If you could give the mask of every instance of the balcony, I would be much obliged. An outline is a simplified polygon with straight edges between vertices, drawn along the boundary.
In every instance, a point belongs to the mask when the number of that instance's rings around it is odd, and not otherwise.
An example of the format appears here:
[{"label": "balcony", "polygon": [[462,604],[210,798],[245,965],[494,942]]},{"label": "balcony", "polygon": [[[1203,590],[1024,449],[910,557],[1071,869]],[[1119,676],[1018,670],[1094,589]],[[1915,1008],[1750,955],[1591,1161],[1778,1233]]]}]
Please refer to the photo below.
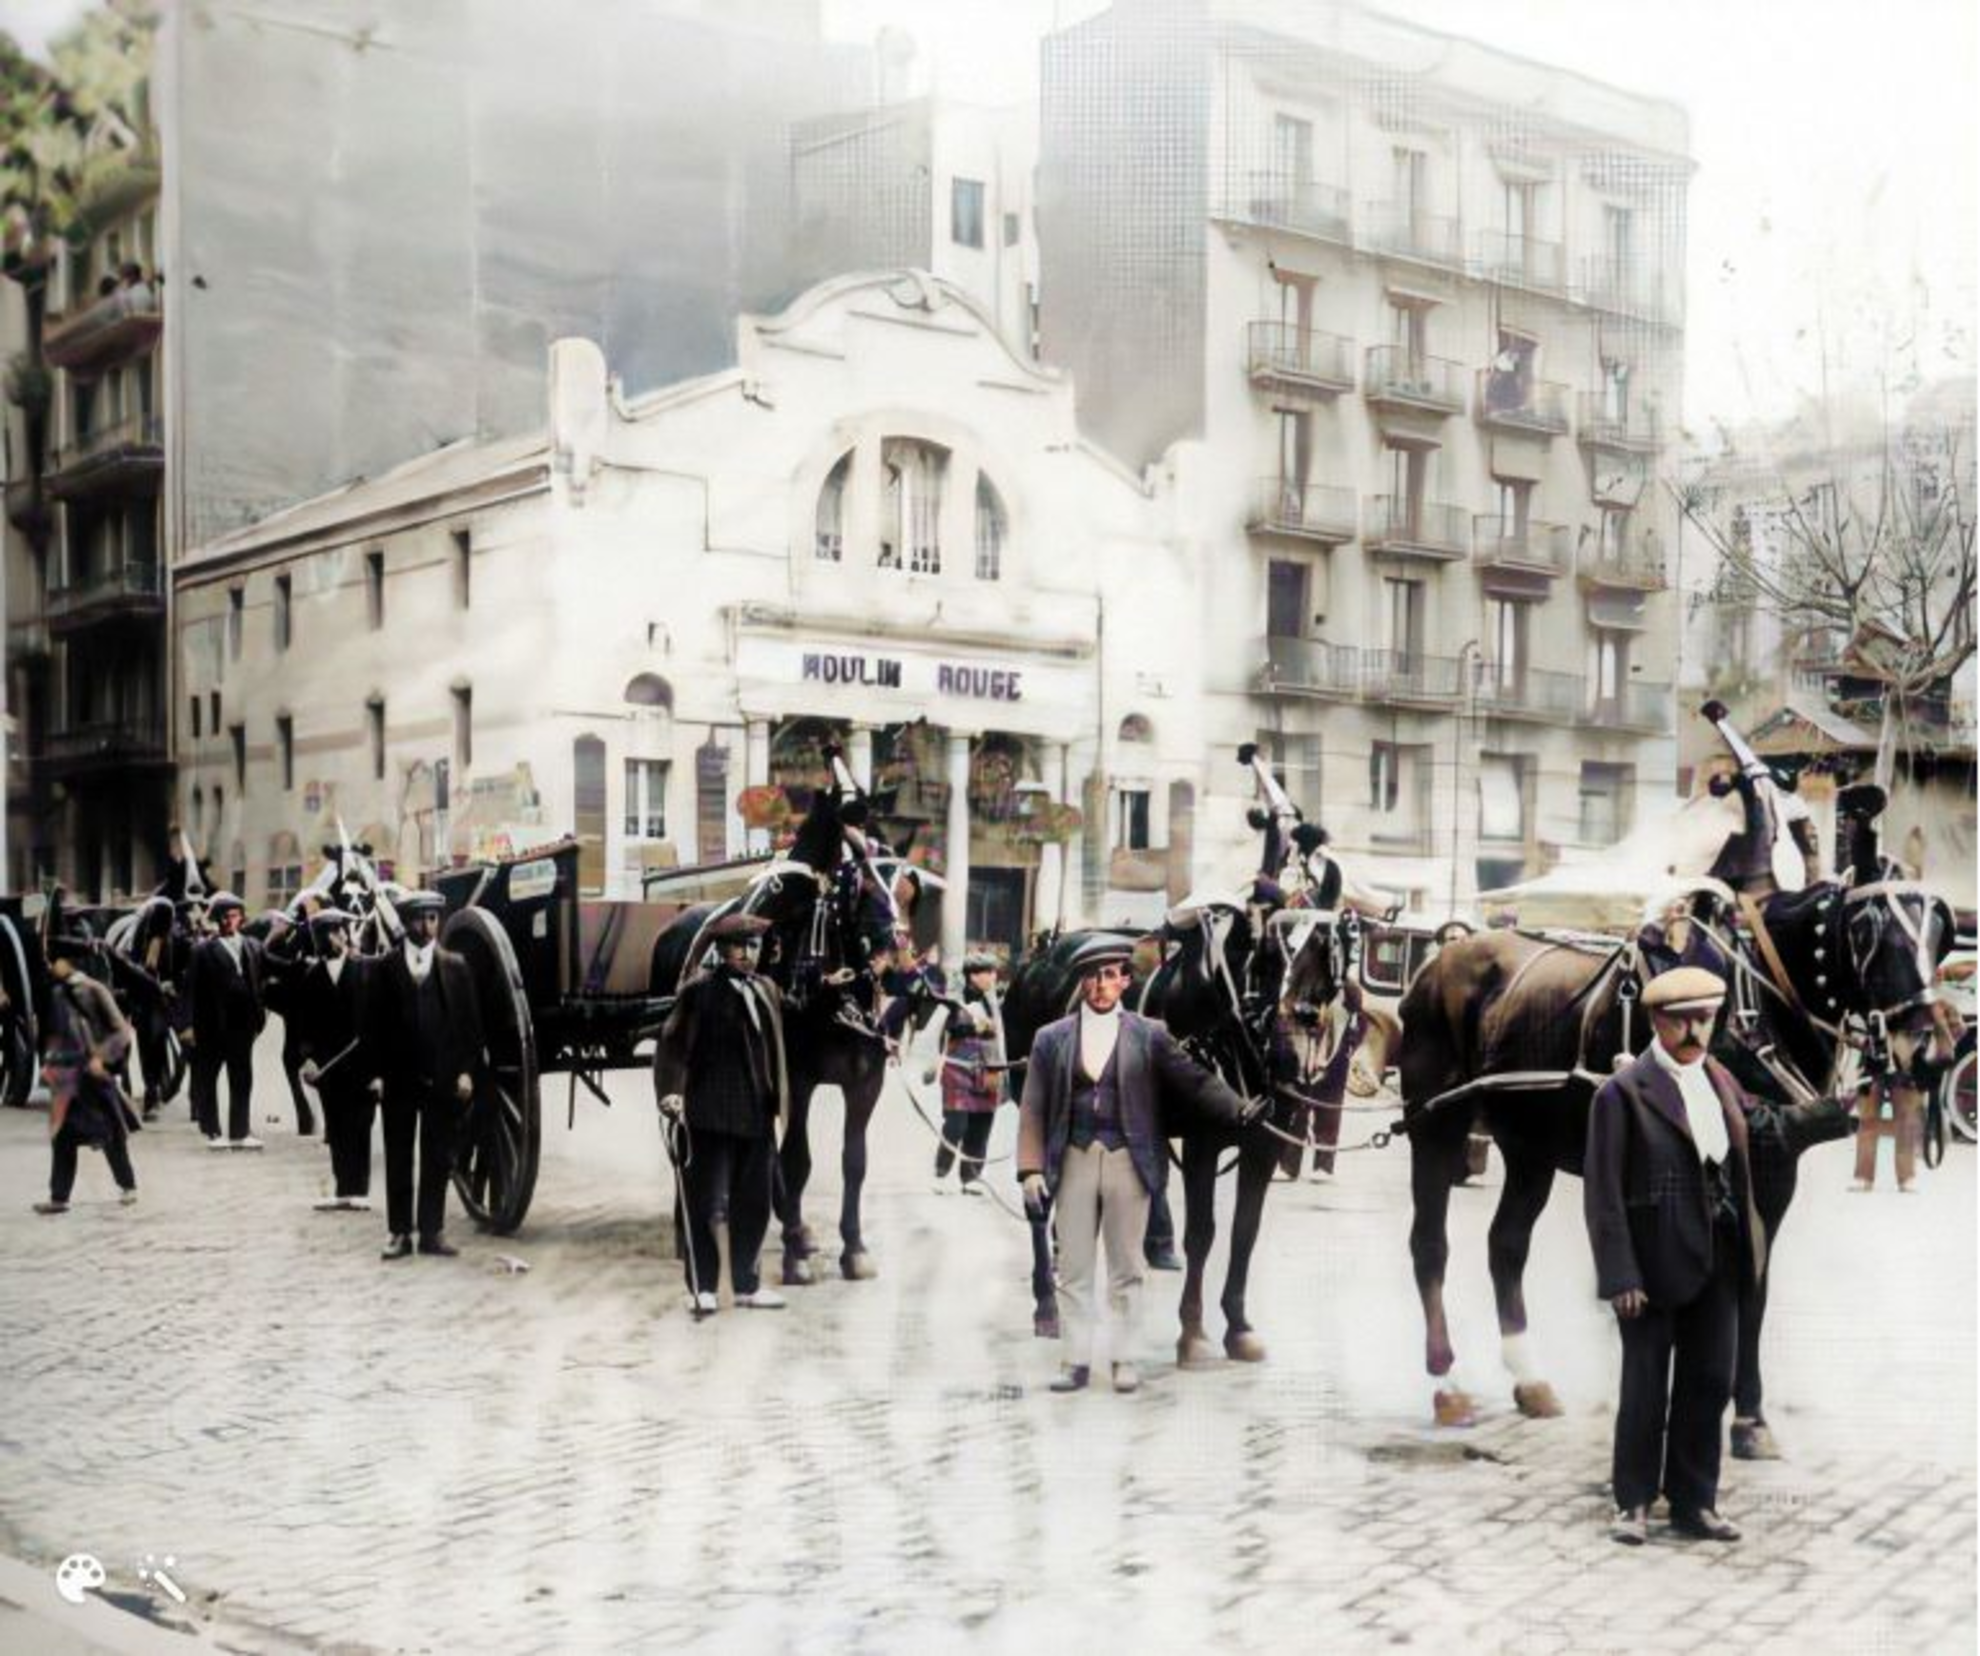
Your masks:
[{"label": "balcony", "polygon": [[1300,637],[1267,636],[1267,661],[1260,678],[1261,688],[1271,691],[1279,690],[1351,700],[1357,696],[1360,684],[1358,649]]},{"label": "balcony", "polygon": [[43,750],[43,767],[51,777],[72,777],[96,772],[165,765],[168,761],[162,721],[140,715],[86,722],[50,731]]},{"label": "balcony", "polygon": [[1257,481],[1247,528],[1253,534],[1273,534],[1302,538],[1336,546],[1353,539],[1356,532],[1356,502],[1352,489],[1269,477]]},{"label": "balcony", "polygon": [[1371,346],[1366,353],[1365,394],[1369,404],[1442,414],[1462,413],[1464,406],[1464,368],[1458,363],[1412,351],[1402,345]]},{"label": "balcony", "polygon": [[158,288],[149,281],[118,287],[48,322],[43,338],[43,357],[50,366],[89,378],[151,347],[162,329],[162,306]]},{"label": "balcony", "polygon": [[1566,525],[1530,520],[1525,525],[1507,524],[1496,514],[1483,514],[1473,518],[1473,561],[1478,568],[1542,574],[1551,577],[1568,574],[1573,564],[1572,533]]},{"label": "balcony", "polygon": [[58,500],[77,500],[108,492],[155,492],[164,464],[162,423],[156,415],[135,415],[92,432],[54,451],[47,479],[48,492]]},{"label": "balcony", "polygon": [[1584,447],[1616,450],[1629,453],[1655,454],[1661,443],[1659,423],[1653,410],[1639,406],[1616,407],[1600,392],[1583,392],[1578,399],[1577,414],[1578,438]]},{"label": "balcony", "polygon": [[1642,592],[1662,591],[1668,585],[1661,536],[1648,529],[1626,535],[1619,544],[1604,544],[1601,537],[1593,537],[1581,547],[1577,572],[1584,584]]},{"label": "balcony", "polygon": [[1674,707],[1672,687],[1667,684],[1632,680],[1620,686],[1614,694],[1606,696],[1597,695],[1584,706],[1583,722],[1590,726],[1618,729],[1647,734],[1666,735],[1672,732]]},{"label": "balcony", "polygon": [[1573,725],[1584,708],[1584,682],[1580,675],[1481,661],[1473,691],[1473,705],[1479,714],[1493,717],[1532,720],[1550,724]]},{"label": "balcony", "polygon": [[1459,700],[1460,666],[1458,659],[1425,655],[1419,652],[1367,649],[1304,638],[1267,637],[1267,662],[1260,676],[1260,687],[1268,692],[1291,692],[1355,701],[1411,707],[1451,707]]},{"label": "balcony", "polygon": [[1475,416],[1478,426],[1523,435],[1555,436],[1568,432],[1568,387],[1557,382],[1538,381],[1513,373],[1486,368],[1477,371]]},{"label": "balcony", "polygon": [[1439,503],[1414,502],[1400,497],[1382,495],[1369,497],[1363,539],[1368,551],[1448,561],[1464,558],[1470,551],[1471,521],[1458,506]]},{"label": "balcony", "polygon": [[1454,268],[1463,264],[1457,218],[1418,210],[1407,204],[1394,202],[1364,203],[1357,246],[1366,251]]},{"label": "balcony", "polygon": [[1344,189],[1318,181],[1287,176],[1278,172],[1253,172],[1243,176],[1239,186],[1227,199],[1222,217],[1344,244],[1350,241],[1350,198]]},{"label": "balcony", "polygon": [[1518,288],[1552,294],[1565,291],[1565,261],[1561,244],[1503,231],[1485,231],[1477,238],[1477,271],[1483,279]]},{"label": "balcony", "polygon": [[1682,324],[1681,285],[1667,287],[1661,271],[1646,268],[1642,260],[1595,257],[1582,260],[1576,298],[1588,307],[1673,328]]},{"label": "balcony", "polygon": [[1291,323],[1259,321],[1247,324],[1246,339],[1247,372],[1254,385],[1333,395],[1354,388],[1353,344],[1348,338]]},{"label": "balcony", "polygon": [[96,573],[72,584],[50,587],[44,609],[51,634],[62,637],[108,620],[146,620],[163,617],[164,605],[160,567],[150,563],[131,563],[110,571]]}]

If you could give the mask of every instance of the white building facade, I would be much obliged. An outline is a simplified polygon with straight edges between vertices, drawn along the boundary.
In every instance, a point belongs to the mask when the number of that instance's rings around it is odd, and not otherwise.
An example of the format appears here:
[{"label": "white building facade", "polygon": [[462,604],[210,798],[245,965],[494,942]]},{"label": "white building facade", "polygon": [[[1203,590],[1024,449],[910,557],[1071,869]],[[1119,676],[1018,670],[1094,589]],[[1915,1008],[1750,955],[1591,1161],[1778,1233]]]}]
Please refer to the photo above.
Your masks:
[{"label": "white building facade", "polygon": [[986,312],[959,289],[920,272],[843,278],[811,290],[780,315],[740,323],[737,368],[625,403],[595,346],[570,339],[553,347],[545,435],[443,450],[374,480],[289,510],[195,551],[175,571],[180,816],[222,875],[255,902],[279,900],[307,875],[340,822],[413,880],[440,863],[576,833],[588,890],[637,897],[647,871],[716,863],[768,845],[788,801],[824,779],[823,745],[841,742],[859,776],[893,799],[887,820],[948,883],[938,935],[1017,948],[1027,928],[1059,920],[1151,920],[1190,887],[1212,842],[1242,859],[1242,832],[1197,836],[1207,754],[1199,690],[1200,568],[1171,534],[1166,483],[1139,478],[1080,439],[1069,383],[1010,352]]}]

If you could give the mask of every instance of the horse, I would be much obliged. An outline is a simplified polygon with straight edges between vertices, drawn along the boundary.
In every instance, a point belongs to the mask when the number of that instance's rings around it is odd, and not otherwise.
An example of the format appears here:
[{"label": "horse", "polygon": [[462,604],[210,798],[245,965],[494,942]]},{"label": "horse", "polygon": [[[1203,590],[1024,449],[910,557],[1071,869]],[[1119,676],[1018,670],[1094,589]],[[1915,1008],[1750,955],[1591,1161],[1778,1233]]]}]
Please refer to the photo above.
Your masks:
[{"label": "horse", "polygon": [[104,936],[104,951],[111,984],[132,1026],[143,1083],[143,1114],[147,1120],[176,1096],[187,1071],[181,1038],[190,1022],[190,1002],[183,992],[195,938],[171,897],[160,891],[111,924]]},{"label": "horse", "polygon": [[790,1107],[778,1153],[775,1203],[783,1244],[783,1283],[809,1285],[817,1238],[802,1218],[802,1199],[813,1166],[808,1131],[812,1096],[822,1085],[838,1086],[845,1100],[839,1267],[845,1280],[871,1280],[879,1271],[862,1233],[861,1202],[868,1164],[867,1130],[882,1092],[894,1046],[882,1025],[884,982],[908,920],[899,889],[918,888],[927,876],[908,881],[909,865],[866,836],[867,802],[830,751],[838,784],[817,790],[788,857],[772,862],[739,898],[690,907],[669,924],[655,946],[655,982],[676,991],[707,959],[706,926],[735,909],[770,921],[759,968],[782,993]]},{"label": "horse", "polygon": [[[1342,993],[1352,966],[1358,923],[1351,912],[1281,910],[1266,921],[1261,938],[1250,914],[1237,903],[1207,903],[1173,910],[1162,931],[1163,958],[1145,977],[1133,1009],[1165,1023],[1193,1058],[1218,1072],[1242,1096],[1267,1101],[1265,1110],[1241,1128],[1192,1120],[1164,1120],[1165,1133],[1182,1143],[1185,1277],[1179,1308],[1178,1364],[1185,1368],[1205,1367],[1216,1359],[1203,1322],[1204,1278],[1215,1235],[1215,1188],[1221,1156],[1232,1150],[1237,1181],[1230,1253],[1220,1304],[1225,1321],[1224,1353],[1235,1362],[1263,1362],[1267,1347],[1247,1315],[1248,1272],[1261,1227],[1265,1196],[1285,1145],[1302,1106],[1284,1097],[1291,1082],[1276,1036],[1285,1017],[1321,1019]],[[1040,1027],[1078,1009],[1078,959],[1098,941],[1136,943],[1139,932],[1098,928],[1043,936],[1021,962],[1003,1002],[1007,1049],[1014,1062],[1024,1060]],[[1056,1323],[1056,1308],[1040,1295],[1034,1318],[1041,1330]],[[1287,1010],[1287,985],[1300,997],[1295,1010]],[[1034,1247],[1043,1249],[1042,1227],[1034,1227]]]},{"label": "horse", "polygon": [[[1558,1173],[1581,1174],[1590,1106],[1601,1081],[1648,1045],[1648,1019],[1635,1014],[1639,974],[1634,948],[1502,930],[1454,942],[1440,952],[1406,994],[1402,1007],[1401,1086],[1410,1151],[1413,1219],[1409,1243],[1426,1326],[1426,1358],[1438,1424],[1465,1425],[1476,1419],[1473,1401],[1451,1378],[1455,1358],[1443,1306],[1449,1191],[1463,1174],[1466,1139],[1481,1117],[1505,1159],[1505,1182],[1489,1233],[1488,1250],[1505,1362],[1514,1379],[1514,1403],[1529,1418],[1557,1415],[1561,1406],[1528,1351],[1522,1279],[1533,1230]],[[1730,978],[1730,1008],[1712,1048],[1758,1102],[1748,1121],[1755,1205],[1769,1238],[1776,1236],[1794,1191],[1796,1160],[1811,1145],[1847,1135],[1853,1123],[1842,1094],[1854,1056],[1917,1085],[1953,1056],[1953,1021],[1935,990],[1936,964],[1952,943],[1952,911],[1922,886],[1882,878],[1856,887],[1834,880],[1744,903],[1745,926],[1706,931]],[[1735,1452],[1770,1458],[1771,1442],[1761,1411],[1759,1344],[1766,1294],[1765,1275],[1741,1306]]]}]

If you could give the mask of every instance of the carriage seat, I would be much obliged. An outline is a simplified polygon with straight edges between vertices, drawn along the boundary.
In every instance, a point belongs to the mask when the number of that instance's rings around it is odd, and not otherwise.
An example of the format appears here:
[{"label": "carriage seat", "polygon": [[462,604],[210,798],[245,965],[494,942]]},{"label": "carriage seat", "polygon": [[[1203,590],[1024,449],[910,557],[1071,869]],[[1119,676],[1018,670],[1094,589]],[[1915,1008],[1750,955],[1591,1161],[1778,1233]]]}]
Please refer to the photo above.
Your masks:
[{"label": "carriage seat", "polygon": [[578,994],[595,997],[645,997],[653,994],[652,963],[655,946],[662,932],[686,905],[581,899],[577,906],[578,952],[574,987]]}]

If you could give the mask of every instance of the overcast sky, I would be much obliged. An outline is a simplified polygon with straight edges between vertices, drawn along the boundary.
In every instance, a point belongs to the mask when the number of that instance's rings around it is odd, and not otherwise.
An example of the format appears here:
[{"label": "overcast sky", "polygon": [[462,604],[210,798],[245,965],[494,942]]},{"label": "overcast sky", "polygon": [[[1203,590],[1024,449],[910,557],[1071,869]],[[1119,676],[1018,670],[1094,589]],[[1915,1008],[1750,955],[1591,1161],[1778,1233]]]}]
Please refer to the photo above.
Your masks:
[{"label": "overcast sky", "polygon": [[[1980,240],[1980,8],[1971,0],[1503,0],[1386,0],[1387,11],[1678,102],[1689,110],[1697,172],[1691,192],[1686,412],[1691,423],[1783,412],[1822,386],[1825,351],[1832,385],[1973,371],[1976,315],[1975,247]],[[893,22],[916,36],[921,85],[984,102],[1011,102],[1034,96],[1039,33],[1102,8],[1097,0],[823,0],[828,30],[865,42]],[[0,0],[0,18],[32,51],[83,8],[74,0]]]},{"label": "overcast sky", "polygon": [[[1976,163],[1980,158],[1975,0],[1486,0],[1388,0],[1378,9],[1680,103],[1689,111],[1697,171],[1690,194],[1686,406],[1690,423],[1785,412],[1822,385],[1825,335],[1831,384],[1874,382],[1887,361],[1890,379],[1973,371],[1975,319]],[[921,42],[923,67],[942,91],[992,102],[1032,95],[1038,31],[1102,8],[1085,0],[824,0],[828,28],[865,39],[884,21],[907,27]]]}]

